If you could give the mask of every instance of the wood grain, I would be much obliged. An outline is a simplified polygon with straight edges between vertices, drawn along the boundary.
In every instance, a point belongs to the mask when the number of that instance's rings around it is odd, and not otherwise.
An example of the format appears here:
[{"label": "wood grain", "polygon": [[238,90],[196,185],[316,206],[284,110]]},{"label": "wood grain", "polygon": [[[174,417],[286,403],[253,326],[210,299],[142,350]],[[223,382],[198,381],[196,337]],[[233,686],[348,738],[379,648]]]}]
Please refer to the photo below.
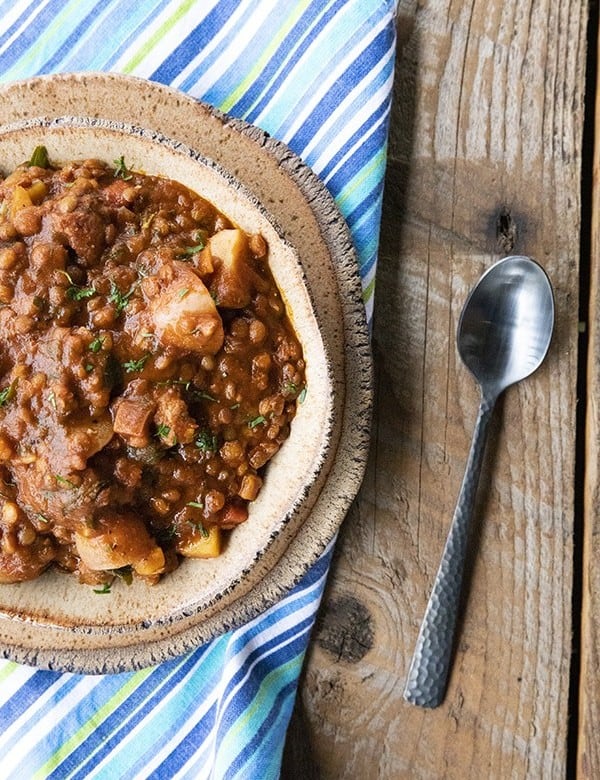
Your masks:
[{"label": "wood grain", "polygon": [[[399,42],[373,334],[377,381],[374,436],[365,483],[342,530],[328,587],[306,665],[294,723],[296,743],[288,748],[283,777],[356,778],[562,778],[566,769],[571,626],[581,149],[587,3],[580,0],[429,1],[400,3],[398,22]],[[533,255],[547,270],[556,289],[556,331],[548,360],[534,377],[507,392],[495,418],[480,488],[464,612],[447,699],[438,710],[426,711],[407,705],[401,697],[405,676],[462,477],[478,401],[477,388],[454,350],[457,320],[466,295],[483,270],[506,253]],[[311,765],[299,775],[298,746],[299,730]]]},{"label": "wood grain", "polygon": [[580,736],[578,744],[577,766],[579,778],[592,780],[600,775],[600,748],[597,737],[600,727],[600,680],[597,675],[600,665],[600,570],[598,564],[600,553],[600,520],[598,509],[600,498],[600,475],[598,471],[598,459],[600,455],[600,414],[597,391],[600,380],[600,301],[598,297],[598,285],[600,281],[600,219],[598,213],[600,206],[600,150],[597,140],[597,134],[600,127],[600,78],[596,88],[595,144],[593,166],[589,301],[587,383],[585,469],[582,612],[580,696],[579,726]]}]

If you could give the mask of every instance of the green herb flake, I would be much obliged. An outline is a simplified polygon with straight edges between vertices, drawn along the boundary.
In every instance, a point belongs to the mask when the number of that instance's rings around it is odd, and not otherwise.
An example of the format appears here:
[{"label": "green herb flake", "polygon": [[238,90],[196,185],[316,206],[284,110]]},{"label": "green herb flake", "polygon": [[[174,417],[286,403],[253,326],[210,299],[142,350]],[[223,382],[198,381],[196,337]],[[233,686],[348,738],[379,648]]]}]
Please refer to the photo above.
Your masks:
[{"label": "green herb flake", "polygon": [[114,281],[111,281],[111,286],[108,301],[114,304],[117,310],[117,313],[121,313],[126,307],[135,289],[135,285],[133,285],[127,293],[122,293]]},{"label": "green herb flake", "polygon": [[46,147],[42,145],[39,145],[35,147],[31,157],[29,161],[28,165],[48,169],[50,165],[48,154]]},{"label": "green herb flake", "polygon": [[67,297],[72,300],[79,301],[87,299],[95,295],[95,290],[91,287],[69,287],[67,290]]},{"label": "green herb flake", "polygon": [[93,286],[88,287],[84,287],[75,283],[69,273],[61,269],[57,270],[66,278],[69,283],[66,292],[68,298],[75,301],[79,301],[91,297],[97,293]]},{"label": "green herb flake", "polygon": [[114,160],[113,162],[115,166],[114,175],[115,178],[121,178],[126,181],[133,179],[130,171],[127,167],[124,160],[124,156],[122,154],[119,158]]},{"label": "green herb flake", "polygon": [[189,294],[190,290],[189,288],[185,288],[181,290],[180,290],[177,296],[180,301],[182,299]]},{"label": "green herb flake", "polygon": [[129,373],[142,371],[147,360],[152,356],[148,353],[137,360],[131,360],[126,362],[122,364],[125,371]]},{"label": "green herb flake", "polygon": [[93,287],[83,287],[75,285],[71,285],[71,286],[67,288],[67,297],[72,300],[79,301],[93,297],[97,293]]},{"label": "green herb flake", "polygon": [[94,369],[94,366],[91,364],[86,364],[84,368],[87,373],[91,373]]},{"label": "green herb flake", "polygon": [[188,257],[198,253],[204,249],[206,245],[204,242],[200,241],[200,242],[192,246],[184,247],[181,253],[183,257]]},{"label": "green herb flake", "polygon": [[77,485],[70,480],[60,475],[55,475],[55,478],[58,484],[69,489],[76,489]]},{"label": "green herb flake", "polygon": [[256,428],[258,425],[265,424],[267,421],[266,417],[262,415],[260,415],[248,421],[248,427],[252,429]]},{"label": "green herb flake", "polygon": [[95,354],[99,352],[102,348],[103,344],[105,340],[105,337],[97,337],[92,340],[88,346],[88,348],[91,352]]},{"label": "green herb flake", "polygon": [[199,509],[203,509],[204,508],[203,504],[197,501],[189,501],[191,502],[187,502],[186,506]]},{"label": "green herb flake", "polygon": [[204,452],[215,452],[218,448],[218,440],[216,435],[207,430],[203,430],[196,436],[195,444],[197,448]]},{"label": "green herb flake", "polygon": [[204,400],[214,402],[216,401],[216,398],[205,391],[192,388],[186,385],[185,390],[189,392],[189,394],[192,400],[199,401]]},{"label": "green herb flake", "polygon": [[14,385],[12,384],[7,387],[1,390],[0,391],[0,407],[4,407],[14,396]]},{"label": "green herb flake", "polygon": [[112,583],[107,582],[103,584],[101,588],[94,588],[93,591],[94,593],[103,595],[105,594],[109,594],[111,593],[111,589]]},{"label": "green herb flake", "polygon": [[156,436],[160,438],[164,438],[168,437],[171,432],[171,428],[162,422],[157,425]]},{"label": "green herb flake", "polygon": [[39,521],[45,524],[47,524],[50,522],[49,519],[42,514],[41,513],[37,513],[36,516]]},{"label": "green herb flake", "polygon": [[201,533],[204,538],[207,538],[211,535],[204,525],[204,524],[199,521],[195,520],[188,521],[190,526]]},{"label": "green herb flake", "polygon": [[174,384],[179,384],[179,380],[170,379],[166,379],[168,380],[158,381],[154,383],[156,387],[165,387],[170,386]]},{"label": "green herb flake", "polygon": [[299,403],[303,403],[306,397],[307,390],[306,386],[299,386],[292,382],[286,382],[282,387],[282,391],[283,395],[292,399],[295,398]]}]

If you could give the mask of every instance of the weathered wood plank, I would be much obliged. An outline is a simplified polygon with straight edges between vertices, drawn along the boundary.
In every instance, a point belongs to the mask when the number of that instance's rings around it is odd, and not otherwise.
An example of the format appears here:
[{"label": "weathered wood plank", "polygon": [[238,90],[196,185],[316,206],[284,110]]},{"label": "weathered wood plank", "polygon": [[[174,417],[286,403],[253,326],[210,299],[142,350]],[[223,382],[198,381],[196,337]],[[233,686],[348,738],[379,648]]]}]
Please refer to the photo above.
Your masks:
[{"label": "weathered wood plank", "polygon": [[600,219],[598,212],[600,205],[600,149],[598,143],[598,133],[600,129],[600,74],[596,88],[595,143],[594,148],[592,194],[592,221],[590,259],[586,425],[584,515],[581,653],[579,732],[577,764],[579,778],[592,780],[600,775],[600,746],[598,742],[598,735],[600,728],[600,557],[600,517],[598,509],[600,502],[600,474],[598,470],[598,460],[600,456],[600,410],[598,406],[598,389],[600,385],[600,302],[598,288],[600,281]]},{"label": "weathered wood plank", "polygon": [[[580,0],[426,1],[400,3],[398,61],[373,334],[377,379],[374,439],[365,483],[342,532],[320,620],[308,657],[298,705],[311,758],[321,778],[395,778],[564,777],[566,763],[571,617],[581,149],[587,3]],[[480,491],[466,607],[447,699],[441,708],[429,712],[407,705],[401,697],[404,679],[459,488],[477,407],[477,389],[454,350],[457,319],[468,291],[489,263],[508,253],[530,254],[545,266],[555,286],[557,310],[555,339],[548,360],[533,378],[508,391],[495,420]]]}]

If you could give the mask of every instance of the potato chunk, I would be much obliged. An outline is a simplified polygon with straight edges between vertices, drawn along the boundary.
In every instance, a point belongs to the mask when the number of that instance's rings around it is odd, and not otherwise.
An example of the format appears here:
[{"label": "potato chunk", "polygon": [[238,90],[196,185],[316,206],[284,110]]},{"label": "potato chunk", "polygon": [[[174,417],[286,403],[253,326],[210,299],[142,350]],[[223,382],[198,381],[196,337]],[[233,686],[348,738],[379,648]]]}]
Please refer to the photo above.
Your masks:
[{"label": "potato chunk", "polygon": [[181,261],[174,261],[161,268],[159,280],[161,291],[151,302],[151,311],[156,335],[165,346],[172,346],[205,355],[216,354],[222,345],[224,338],[223,325],[212,296],[202,281],[193,270]]},{"label": "potato chunk", "polygon": [[28,207],[32,205],[32,200],[28,191],[22,185],[17,185],[14,189],[10,209],[11,218],[14,218],[17,212],[23,208]]},{"label": "potato chunk", "polygon": [[135,572],[144,576],[150,576],[162,573],[165,567],[165,559],[163,551],[149,534],[141,519],[131,514],[109,512],[100,520],[97,529],[82,529],[76,532],[75,537],[77,551],[84,564],[93,571],[111,570],[131,565]]},{"label": "potato chunk", "polygon": [[195,558],[207,558],[218,557],[221,552],[221,545],[222,541],[220,527],[212,525],[207,528],[203,531],[199,531],[191,538],[180,542],[177,549],[180,553],[186,557]]},{"label": "potato chunk", "polygon": [[227,308],[242,308],[250,304],[252,291],[252,276],[249,264],[249,250],[247,238],[244,232],[238,229],[223,229],[210,238],[209,243],[214,269],[214,274],[211,286],[211,291],[215,297],[218,305]]}]

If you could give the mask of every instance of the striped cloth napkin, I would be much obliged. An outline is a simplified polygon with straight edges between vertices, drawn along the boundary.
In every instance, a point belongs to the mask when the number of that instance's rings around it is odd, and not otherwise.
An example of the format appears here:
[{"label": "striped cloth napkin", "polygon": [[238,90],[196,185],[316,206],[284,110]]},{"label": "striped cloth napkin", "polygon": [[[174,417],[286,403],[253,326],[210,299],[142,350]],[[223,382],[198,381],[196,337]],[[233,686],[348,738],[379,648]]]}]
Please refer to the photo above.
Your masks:
[{"label": "striped cloth napkin", "polygon": [[[324,180],[348,223],[358,252],[367,315],[371,317],[395,49],[395,0],[96,0],[0,0],[0,81],[7,82],[47,73],[99,70],[127,73],[173,86],[232,115],[254,123],[291,147]],[[303,659],[323,589],[331,555],[331,546],[298,586],[262,616],[186,655],[141,671],[101,676],[51,672],[0,660],[0,779],[59,778],[247,778],[265,780],[279,776],[283,746]]]}]

